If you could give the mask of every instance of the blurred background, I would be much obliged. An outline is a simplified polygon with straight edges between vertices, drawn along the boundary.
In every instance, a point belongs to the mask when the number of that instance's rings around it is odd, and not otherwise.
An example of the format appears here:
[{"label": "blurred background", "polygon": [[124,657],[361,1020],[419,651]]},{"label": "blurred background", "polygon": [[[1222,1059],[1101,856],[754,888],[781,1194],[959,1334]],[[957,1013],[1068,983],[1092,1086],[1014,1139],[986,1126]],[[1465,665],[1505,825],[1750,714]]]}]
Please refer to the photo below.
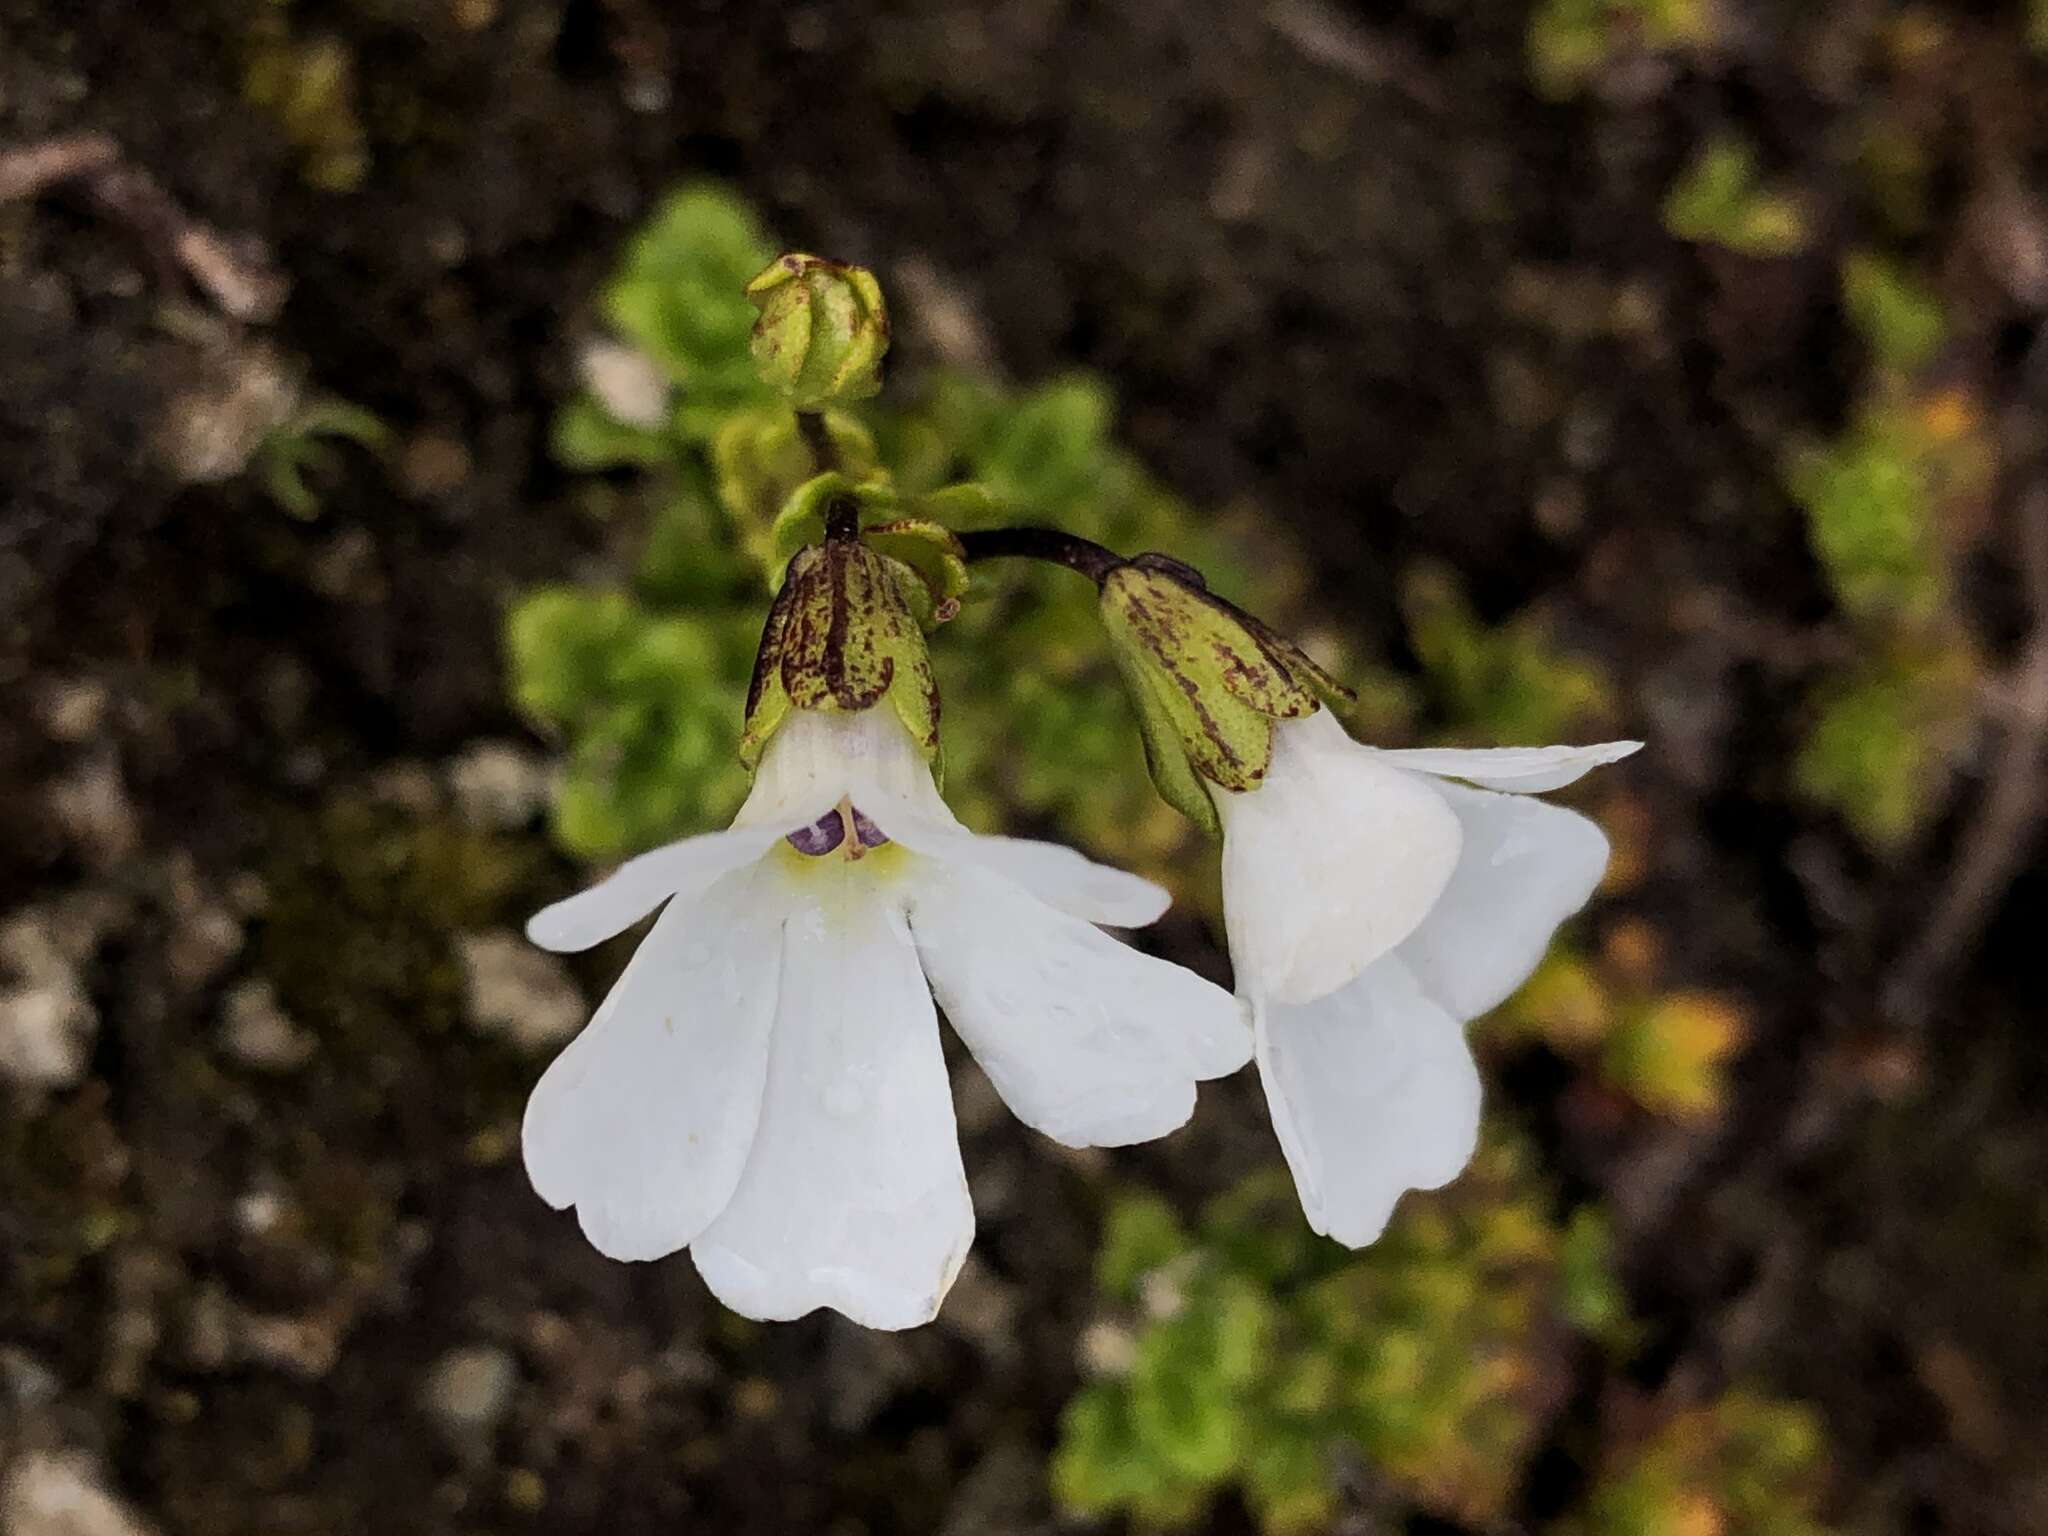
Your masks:
[{"label": "blurred background", "polygon": [[[2048,10],[2040,1],[1510,0],[715,4],[715,0],[0,0],[0,1529],[12,1536],[1125,1530],[1699,1536],[2048,1531],[2048,1179],[2040,841],[2048,682]],[[746,365],[744,280],[791,245],[873,266],[897,326],[889,387],[861,416],[902,486],[982,479],[997,511],[1187,558],[1359,685],[1369,740],[1493,745],[1643,736],[1649,749],[1569,794],[1614,840],[1609,882],[1521,995],[1474,1027],[1491,1098],[1479,1163],[1355,1256],[1307,1233],[1249,1074],[1213,1087],[1176,1138],[1118,1154],[1066,1152],[1011,1121],[964,1056],[954,1077],[980,1239],[936,1325],[882,1336],[825,1316],[761,1327],[712,1303],[687,1260],[613,1265],[532,1195],[516,1157],[524,1094],[624,960],[622,943],[561,963],[517,938],[523,916],[625,852],[717,823],[737,801],[737,708],[763,609],[762,519],[808,464]],[[1056,836],[1171,882],[1180,902],[1146,944],[1224,980],[1212,857],[1154,797],[1077,579],[1004,569],[938,638],[954,803],[972,824]]]}]

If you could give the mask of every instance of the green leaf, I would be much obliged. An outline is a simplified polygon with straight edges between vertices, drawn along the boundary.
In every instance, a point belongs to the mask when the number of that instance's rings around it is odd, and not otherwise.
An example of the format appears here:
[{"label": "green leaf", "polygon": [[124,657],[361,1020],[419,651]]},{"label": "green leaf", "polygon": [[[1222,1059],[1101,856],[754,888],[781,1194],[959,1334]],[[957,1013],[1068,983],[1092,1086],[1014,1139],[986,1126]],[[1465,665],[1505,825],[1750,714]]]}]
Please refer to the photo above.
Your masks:
[{"label": "green leaf", "polygon": [[1095,1264],[1096,1285],[1106,1298],[1128,1304],[1137,1302],[1139,1283],[1145,1275],[1168,1264],[1189,1248],[1189,1238],[1172,1207],[1155,1195],[1128,1192],[1118,1197],[1106,1216]]},{"label": "green leaf", "polygon": [[1780,258],[1795,254],[1806,247],[1810,233],[1803,209],[1795,197],[1763,187],[1754,149],[1740,138],[1724,137],[1709,141],[1667,194],[1663,211],[1665,228],[1678,239],[1716,244],[1755,258]]},{"label": "green leaf", "polygon": [[1903,374],[1917,373],[1933,360],[1946,339],[1947,319],[1937,296],[1898,262],[1871,250],[1856,250],[1847,255],[1842,270],[1842,293],[1849,318],[1883,365]]},{"label": "green leaf", "polygon": [[598,471],[622,467],[650,468],[674,460],[677,447],[662,433],[622,423],[609,416],[595,398],[587,394],[575,397],[556,413],[550,433],[550,452],[555,461],[571,471]]}]

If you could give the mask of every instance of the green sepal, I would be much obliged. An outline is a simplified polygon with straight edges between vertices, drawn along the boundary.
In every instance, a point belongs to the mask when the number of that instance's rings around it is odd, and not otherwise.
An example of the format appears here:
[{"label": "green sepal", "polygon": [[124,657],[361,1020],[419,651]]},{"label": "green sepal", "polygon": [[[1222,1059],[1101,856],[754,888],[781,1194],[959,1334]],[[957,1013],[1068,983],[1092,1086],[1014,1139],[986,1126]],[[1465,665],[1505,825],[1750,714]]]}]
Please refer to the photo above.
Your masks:
[{"label": "green sepal", "polygon": [[803,253],[790,253],[780,256],[746,286],[746,295],[760,313],[751,334],[751,350],[759,377],[798,410],[816,410],[831,402],[861,400],[879,392],[881,360],[889,345],[889,327],[883,295],[874,276],[865,269]]},{"label": "green sepal", "polygon": [[992,491],[978,482],[968,481],[945,486],[917,497],[914,504],[919,516],[950,528],[973,528],[985,526],[993,522],[1001,506]]},{"label": "green sepal", "polygon": [[1112,572],[1103,589],[1105,611],[1115,610],[1131,634],[1175,681],[1183,695],[1200,708],[1214,708],[1213,696],[1219,688],[1241,704],[1269,719],[1302,718],[1319,707],[1315,691],[1297,677],[1297,654],[1262,624],[1208,591],[1199,573],[1165,556],[1145,555]]},{"label": "green sepal", "polygon": [[1111,572],[1102,585],[1101,612],[1113,643],[1145,680],[1147,695],[1170,722],[1195,773],[1220,787],[1243,792],[1261,783],[1271,759],[1274,720],[1310,715],[1318,706],[1314,695],[1297,683],[1288,669],[1273,660],[1239,619],[1181,573],[1130,563]]},{"label": "green sepal", "polygon": [[1208,785],[1241,792],[1258,786],[1270,768],[1276,722],[1309,716],[1327,704],[1340,713],[1356,702],[1354,693],[1266,624],[1209,592],[1200,573],[1166,556],[1146,553],[1110,572],[1102,584],[1100,610],[1139,719],[1152,777],[1164,800],[1214,836],[1221,828]]},{"label": "green sepal", "polygon": [[794,707],[783,679],[781,662],[794,596],[793,586],[785,583],[772,600],[758,648],[743,716],[743,727],[739,745],[739,759],[750,771],[757,767],[768,740]]},{"label": "green sepal", "polygon": [[954,616],[969,582],[964,549],[950,530],[928,519],[904,514],[905,500],[884,480],[855,481],[833,470],[806,481],[791,493],[774,523],[765,556],[773,570],[782,570],[797,552],[824,539],[827,512],[836,500],[852,500],[862,543],[904,567],[916,582],[907,597],[920,624],[928,630]]},{"label": "green sepal", "polygon": [[765,554],[774,572],[786,581],[790,563],[801,549],[824,542],[827,512],[834,501],[841,498],[854,500],[860,525],[893,516],[898,505],[886,484],[863,485],[836,469],[809,476],[788,493],[773,521]]},{"label": "green sepal", "polygon": [[862,528],[862,541],[873,550],[908,567],[917,577],[922,600],[913,595],[921,623],[929,630],[955,616],[969,584],[969,570],[963,545],[947,527],[920,517],[900,517],[885,522],[865,523]]},{"label": "green sepal", "polygon": [[764,628],[742,739],[742,759],[754,765],[771,734],[792,709],[862,711],[887,701],[929,762],[937,758],[939,701],[923,631],[914,612],[912,591],[922,580],[906,566],[847,538],[804,547],[791,561]]},{"label": "green sepal", "polygon": [[1239,620],[1256,640],[1269,659],[1286,670],[1298,687],[1306,690],[1341,717],[1358,705],[1359,697],[1355,690],[1337,678],[1297,646],[1265,625],[1261,620],[1218,599],[1213,599]]},{"label": "green sepal", "polygon": [[1190,761],[1177,723],[1154,691],[1157,685],[1153,671],[1119,645],[1111,646],[1137,718],[1149,773],[1161,798],[1214,839],[1222,836],[1221,819],[1214,803]]}]

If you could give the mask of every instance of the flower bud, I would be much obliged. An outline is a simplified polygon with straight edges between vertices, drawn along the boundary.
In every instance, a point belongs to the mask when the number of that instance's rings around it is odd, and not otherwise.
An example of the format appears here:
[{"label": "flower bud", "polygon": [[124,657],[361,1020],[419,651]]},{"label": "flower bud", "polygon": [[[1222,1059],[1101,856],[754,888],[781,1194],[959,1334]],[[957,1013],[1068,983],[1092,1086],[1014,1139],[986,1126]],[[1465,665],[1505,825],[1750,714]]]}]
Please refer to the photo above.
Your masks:
[{"label": "flower bud", "polygon": [[1349,704],[1351,693],[1289,642],[1240,609],[1209,592],[1199,572],[1165,556],[1142,555],[1110,571],[1101,583],[1100,611],[1137,714],[1152,776],[1163,798],[1213,835],[1221,830],[1209,785],[1240,792],[1258,786],[1271,763],[1275,722],[1312,715],[1323,703]]},{"label": "flower bud", "polygon": [[816,411],[833,402],[864,399],[878,392],[880,362],[889,344],[889,325],[880,286],[868,270],[800,252],[782,255],[748,285],[745,293],[760,313],[750,339],[759,376],[798,410]]}]

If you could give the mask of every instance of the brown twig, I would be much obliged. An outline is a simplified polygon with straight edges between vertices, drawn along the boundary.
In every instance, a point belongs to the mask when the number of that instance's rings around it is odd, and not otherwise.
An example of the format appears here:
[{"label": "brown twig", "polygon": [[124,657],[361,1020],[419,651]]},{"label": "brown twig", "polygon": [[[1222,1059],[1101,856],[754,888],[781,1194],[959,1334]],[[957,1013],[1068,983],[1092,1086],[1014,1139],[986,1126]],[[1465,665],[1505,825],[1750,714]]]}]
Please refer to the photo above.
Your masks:
[{"label": "brown twig", "polygon": [[254,239],[230,237],[187,214],[147,170],[124,161],[118,143],[108,135],[91,132],[0,151],[0,202],[37,197],[67,184],[77,184],[99,211],[127,227],[168,270],[183,271],[219,310],[237,321],[262,323],[275,318],[282,308],[289,285]]},{"label": "brown twig", "polygon": [[2005,691],[2010,701],[2005,738],[1990,775],[1989,784],[1934,905],[1931,918],[1885,983],[1881,1006],[1893,1023],[1916,1028],[1927,1016],[1934,987],[1954,963],[1974,945],[2027,856],[2044,809],[2044,748],[2048,748],[2048,483],[2030,489],[2020,507],[2020,557],[2035,623]]},{"label": "brown twig", "polygon": [[119,147],[111,137],[103,134],[81,134],[0,152],[0,202],[33,198],[46,189],[108,167],[119,159]]}]

